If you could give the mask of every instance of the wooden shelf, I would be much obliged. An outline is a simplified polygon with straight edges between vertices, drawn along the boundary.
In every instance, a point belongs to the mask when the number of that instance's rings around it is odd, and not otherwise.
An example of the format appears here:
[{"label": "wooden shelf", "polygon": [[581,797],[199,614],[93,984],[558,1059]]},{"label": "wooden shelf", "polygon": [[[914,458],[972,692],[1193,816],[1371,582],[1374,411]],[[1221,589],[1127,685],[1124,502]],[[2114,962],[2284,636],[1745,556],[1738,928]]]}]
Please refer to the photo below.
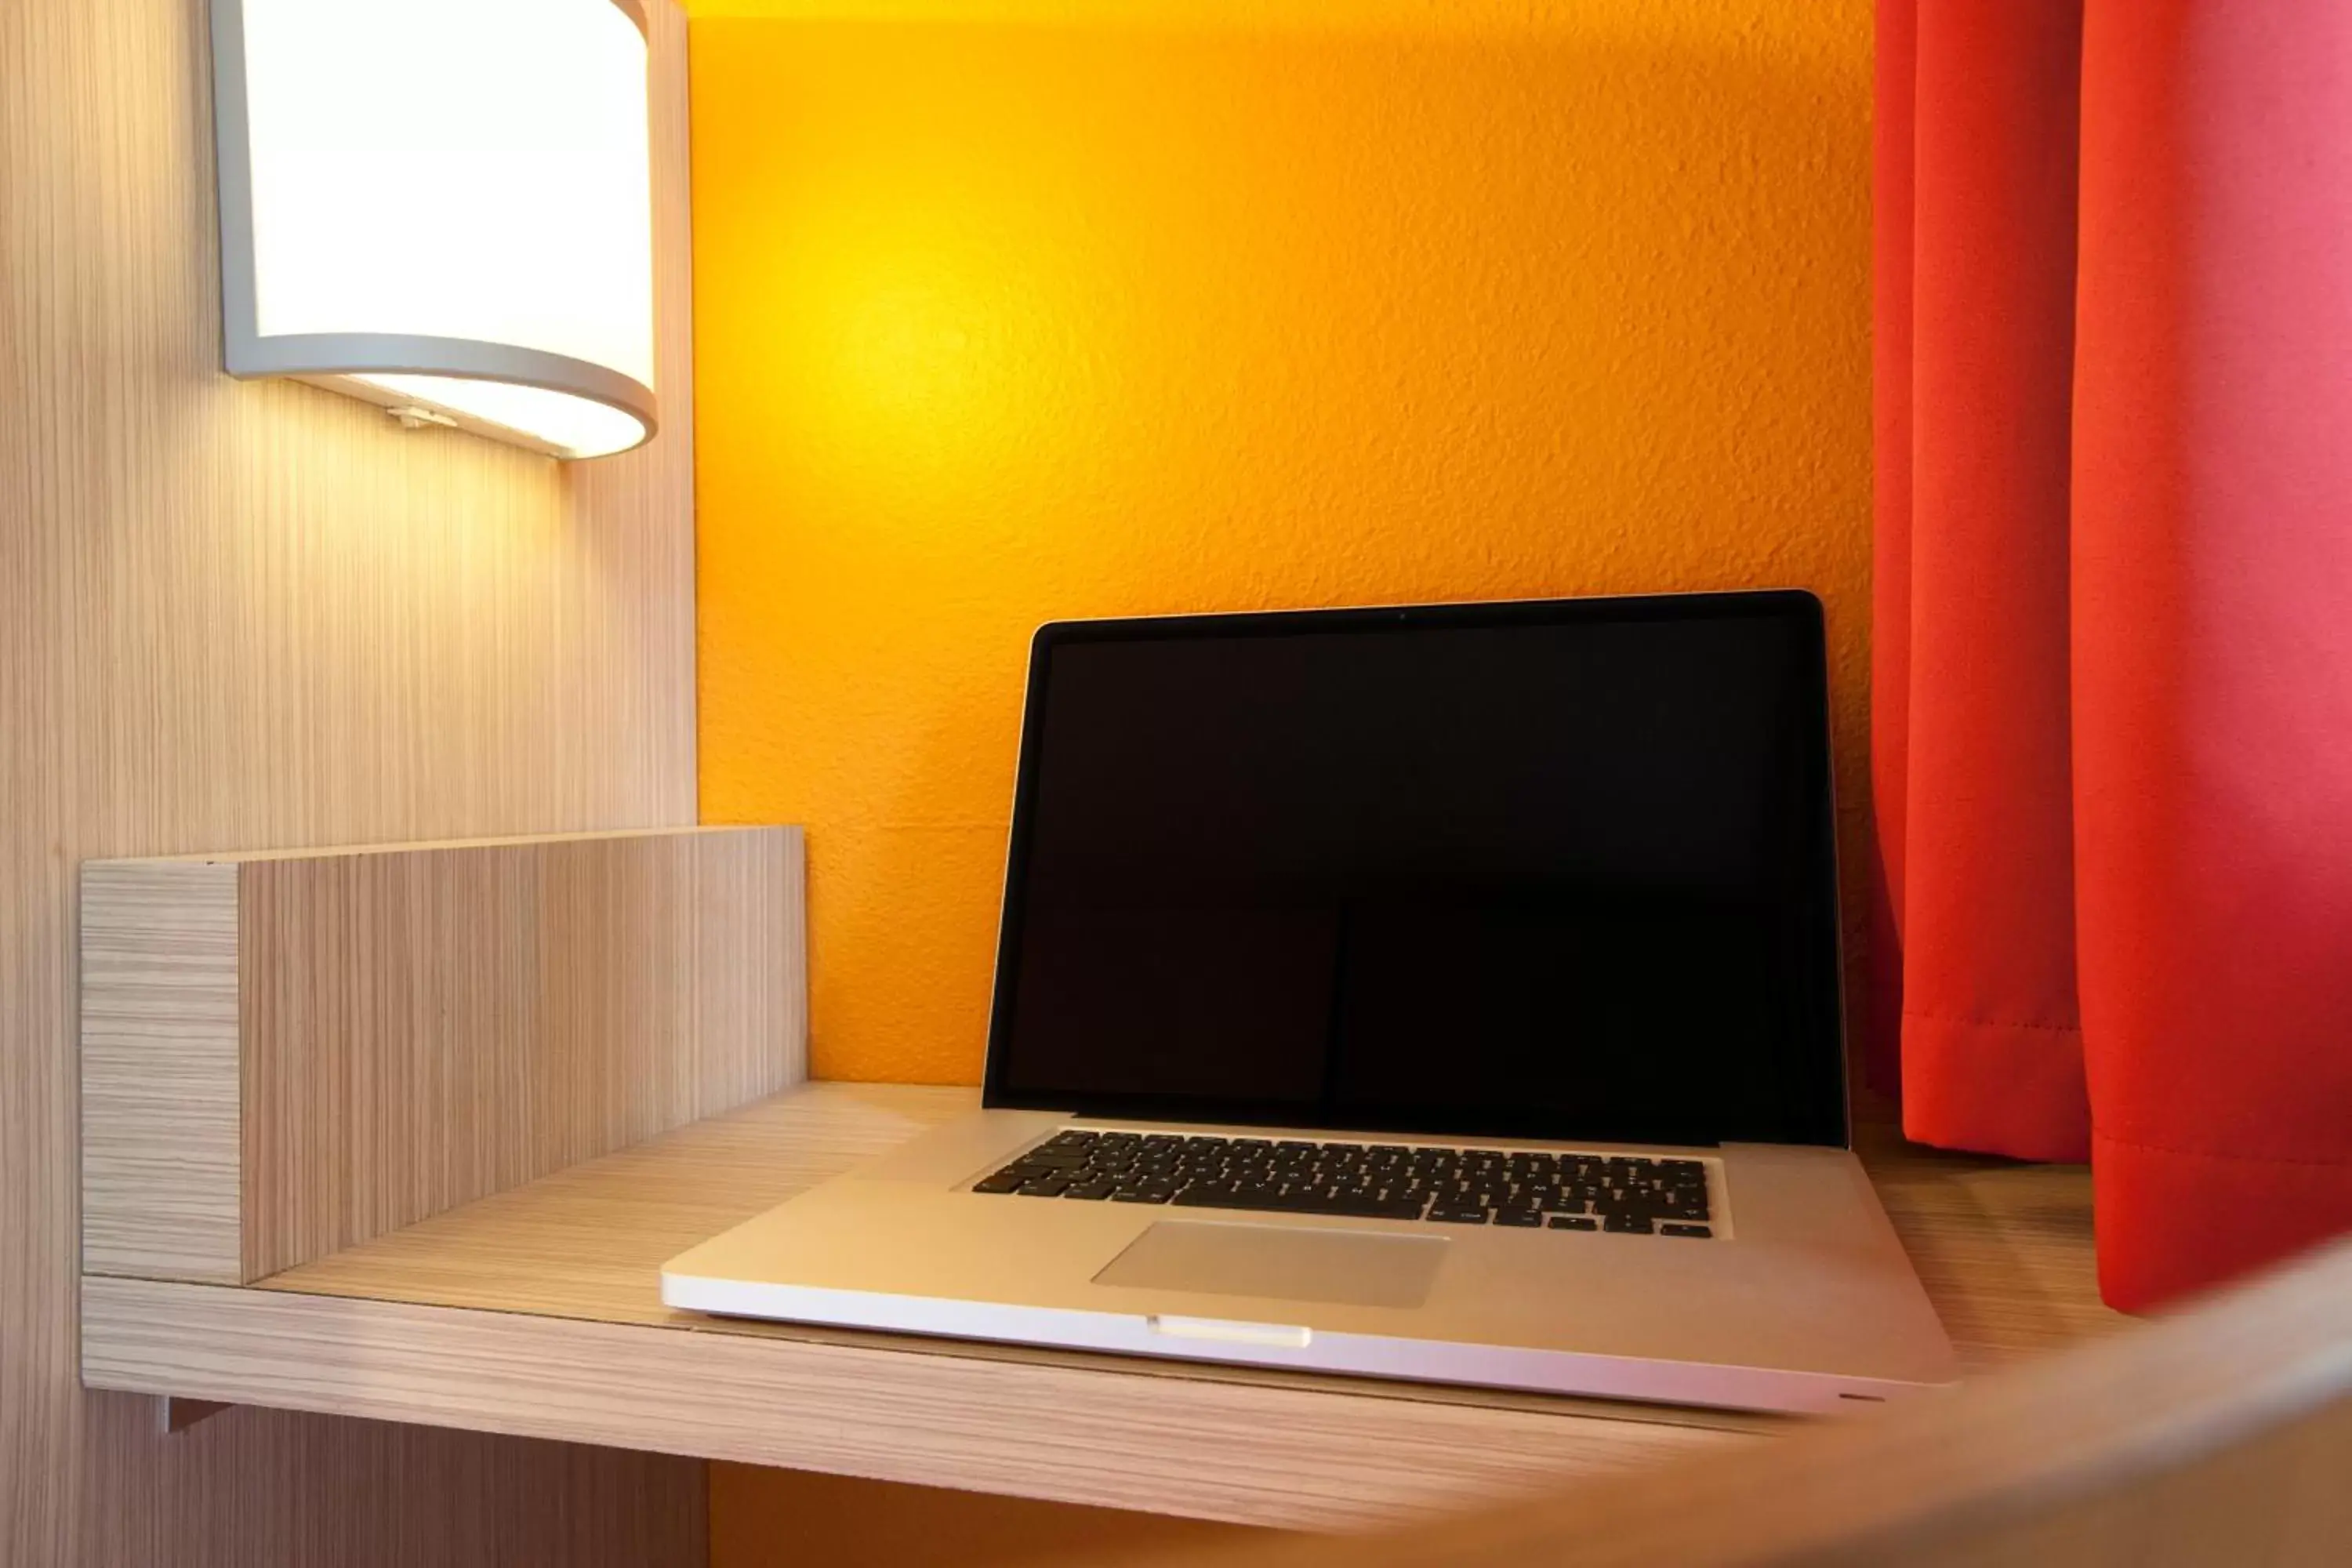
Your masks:
[{"label": "wooden shelf", "polygon": [[[96,1387],[418,1422],[1270,1525],[1323,1529],[1360,1527],[1688,1452],[1754,1441],[1781,1426],[1769,1418],[979,1345],[698,1318],[659,1303],[658,1267],[676,1253],[975,1103],[971,1089],[822,1083],[788,1090],[245,1284],[86,1275],[82,1300],[82,1377]],[[2126,1321],[2098,1306],[2091,1278],[2088,1178],[2080,1169],[2023,1166],[1914,1150],[1882,1133],[1864,1151],[1892,1215],[1972,1371],[2103,1332]]]},{"label": "wooden shelf", "polygon": [[[1279,1526],[1355,1528],[1770,1435],[1772,1418],[706,1319],[661,1305],[657,1272],[667,1258],[972,1105],[971,1089],[803,1083],[802,847],[797,829],[759,826],[107,862],[84,866],[82,1379],[92,1387],[420,1423]],[[2092,1289],[2086,1174],[1918,1152],[1882,1131],[1864,1156],[1970,1370],[2111,1329]]]}]

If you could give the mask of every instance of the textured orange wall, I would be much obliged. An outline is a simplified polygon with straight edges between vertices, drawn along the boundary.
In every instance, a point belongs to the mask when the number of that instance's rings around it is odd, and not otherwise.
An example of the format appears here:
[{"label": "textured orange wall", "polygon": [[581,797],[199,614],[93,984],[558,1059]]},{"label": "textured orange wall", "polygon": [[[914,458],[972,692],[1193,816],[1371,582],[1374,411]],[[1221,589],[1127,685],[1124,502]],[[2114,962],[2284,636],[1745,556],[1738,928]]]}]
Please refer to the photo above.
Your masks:
[{"label": "textured orange wall", "polygon": [[829,1077],[975,1081],[981,1064],[1026,637],[1045,618],[1154,612],[1787,584],[1820,591],[1830,605],[1845,801],[1861,801],[1869,469],[1867,292],[1869,0],[767,0],[698,5],[692,45],[700,556],[701,790],[706,821],[795,820],[810,828],[814,1070]]},{"label": "textured orange wall", "polygon": [[711,1568],[1022,1568],[1039,1563],[1077,1564],[1184,1549],[1197,1552],[1265,1539],[1266,1533],[1237,1525],[830,1476],[714,1463],[709,1482]]},{"label": "textured orange wall", "polygon": [[[809,825],[814,1069],[825,1076],[975,1081],[980,1068],[1026,637],[1040,620],[1074,616],[1759,584],[1811,585],[1829,603],[1852,910],[1857,910],[1868,563],[1868,0],[704,0],[692,5],[703,816]],[[1165,1541],[1147,1521],[713,1467],[713,1563],[737,1568],[845,1560],[1013,1563]]]}]

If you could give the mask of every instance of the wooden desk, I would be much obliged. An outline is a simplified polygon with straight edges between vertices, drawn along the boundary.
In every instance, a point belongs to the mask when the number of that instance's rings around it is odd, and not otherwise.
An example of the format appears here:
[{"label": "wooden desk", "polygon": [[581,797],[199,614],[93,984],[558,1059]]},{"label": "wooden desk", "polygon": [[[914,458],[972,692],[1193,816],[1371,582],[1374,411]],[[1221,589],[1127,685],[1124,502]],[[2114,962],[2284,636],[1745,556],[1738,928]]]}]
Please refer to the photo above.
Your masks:
[{"label": "wooden desk", "polygon": [[[83,1379],[95,1386],[488,1430],[1297,1529],[1358,1528],[1706,1448],[1750,1442],[1786,1425],[1768,1417],[1066,1353],[699,1318],[659,1302],[658,1266],[678,1251],[974,1103],[972,1089],[817,1083],[786,1091],[241,1287],[89,1276],[83,1283]],[[1969,1369],[1980,1371],[2127,1322],[2099,1306],[2092,1282],[2087,1175],[2078,1168],[2023,1166],[1910,1149],[1883,1131],[1866,1141],[1865,1158]]]}]

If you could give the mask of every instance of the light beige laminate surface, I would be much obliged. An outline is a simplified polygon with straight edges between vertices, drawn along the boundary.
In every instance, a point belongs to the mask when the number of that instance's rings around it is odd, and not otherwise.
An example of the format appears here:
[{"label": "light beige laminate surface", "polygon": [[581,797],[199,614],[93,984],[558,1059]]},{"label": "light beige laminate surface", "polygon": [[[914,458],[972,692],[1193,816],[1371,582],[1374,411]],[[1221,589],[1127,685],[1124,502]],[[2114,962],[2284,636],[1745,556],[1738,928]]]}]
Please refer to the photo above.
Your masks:
[{"label": "light beige laminate surface", "polygon": [[2109,1333],[2134,1321],[2103,1304],[2096,1287],[2090,1174],[2085,1166],[2033,1164],[1907,1144],[1890,1126],[1864,1124],[1855,1141],[1877,1191],[1969,1373],[1980,1373]]},{"label": "light beige laminate surface", "polygon": [[[1627,1470],[1785,1427],[1765,1418],[730,1321],[671,1311],[658,1301],[658,1267],[677,1251],[974,1103],[970,1089],[823,1083],[782,1095],[426,1221],[238,1291],[90,1279],[91,1378],[201,1397],[253,1400],[530,1432],[571,1430],[602,1440],[889,1479],[1292,1527],[1358,1528],[1591,1474]],[[1973,1366],[1991,1366],[2115,1326],[2090,1289],[2084,1173],[1890,1149],[1874,1159],[1898,1224],[1925,1248],[1931,1289]]]},{"label": "light beige laminate surface", "polygon": [[238,873],[234,865],[124,861],[86,865],[80,884],[80,1080],[81,1267],[86,1270],[242,1283],[244,1121],[239,1066]]},{"label": "light beige laminate surface", "polygon": [[693,552],[684,21],[673,0],[653,0],[661,437],[639,453],[577,468],[453,433],[404,434],[371,406],[298,384],[237,384],[221,374],[205,6],[202,0],[15,0],[0,5],[0,1564],[14,1568],[336,1563],[346,1566],[701,1563],[702,1467],[648,1456],[241,1408],[166,1435],[151,1399],[87,1393],[77,1384],[78,863],[91,858],[683,824],[696,817]]},{"label": "light beige laminate surface", "polygon": [[226,858],[90,861],[82,868],[84,1271],[240,1284],[767,1094],[802,1079],[805,1055],[803,856],[797,827],[699,828]]}]

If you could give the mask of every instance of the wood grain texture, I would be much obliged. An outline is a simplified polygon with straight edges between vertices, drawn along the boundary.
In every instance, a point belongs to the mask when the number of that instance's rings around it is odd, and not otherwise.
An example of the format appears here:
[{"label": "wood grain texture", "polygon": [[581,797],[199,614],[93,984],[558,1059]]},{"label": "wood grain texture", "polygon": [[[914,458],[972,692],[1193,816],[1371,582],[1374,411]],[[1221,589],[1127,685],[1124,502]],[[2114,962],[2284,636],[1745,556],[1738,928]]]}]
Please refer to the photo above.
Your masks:
[{"label": "wood grain texture", "polygon": [[[193,1286],[130,1290],[93,1279],[84,1373],[104,1385],[541,1434],[572,1418],[594,1439],[877,1479],[1289,1527],[1358,1528],[1788,1430],[1769,1417],[1098,1356],[705,1318],[662,1306],[657,1270],[669,1256],[975,1103],[969,1089],[813,1084],[439,1215],[236,1292]],[[1870,1157],[1901,1228],[1936,1240],[1935,1295],[1972,1364],[1990,1367],[2107,1331],[2125,1320],[2096,1311],[2089,1247],[2055,1216],[2088,1212],[2084,1172],[2042,1169],[2027,1186],[2004,1180],[2024,1168],[1888,1146]],[[289,1348],[274,1358],[255,1353],[271,1339]]]},{"label": "wood grain texture", "polygon": [[[802,1077],[805,1043],[802,847],[797,828],[704,830],[260,860],[238,867],[244,1097],[242,1281],[275,1272],[779,1089]],[[92,1268],[89,1271],[181,1278],[156,1268]]]},{"label": "wood grain texture", "polygon": [[701,1563],[701,1467],[638,1456],[238,1409],[165,1438],[149,1400],[84,1393],[76,1383],[78,865],[81,860],[232,847],[409,840],[688,822],[696,816],[690,324],[686,306],[683,20],[671,0],[654,0],[662,437],[638,454],[569,469],[519,450],[450,433],[403,434],[374,408],[300,384],[233,382],[221,374],[204,0],[0,0],[0,1565]]},{"label": "wood grain texture", "polygon": [[1486,1568],[1540,1563],[1558,1568],[2338,1568],[2352,1552],[2352,1237],[2136,1333],[2072,1349],[1937,1396],[1599,1486],[1570,1488],[1543,1501],[1368,1541],[1265,1543],[1150,1559],[1167,1568]]},{"label": "wood grain texture", "polygon": [[805,1057],[803,853],[797,828],[696,828],[260,855],[87,862],[83,868],[84,1271],[240,1284],[799,1082]]},{"label": "wood grain texture", "polygon": [[237,869],[231,865],[88,862],[81,876],[81,1255],[83,1269],[236,1283],[252,1277],[242,1270],[242,1103],[240,1095]]},{"label": "wood grain texture", "polygon": [[2135,1321],[2104,1305],[2096,1288],[2090,1172],[2083,1165],[2036,1164],[1943,1151],[1906,1142],[1888,1125],[1864,1125],[1858,1130],[1857,1147],[1893,1223],[1969,1373],[1987,1372],[2116,1331]]},{"label": "wood grain texture", "polygon": [[1758,1440],[1718,1430],[1141,1371],[920,1351],[236,1288],[89,1277],[84,1282],[85,1377],[96,1386],[168,1386],[187,1395],[611,1445],[1115,1507],[1309,1529],[1358,1527],[1532,1490],[1563,1475],[1626,1472],[1696,1448]]}]

